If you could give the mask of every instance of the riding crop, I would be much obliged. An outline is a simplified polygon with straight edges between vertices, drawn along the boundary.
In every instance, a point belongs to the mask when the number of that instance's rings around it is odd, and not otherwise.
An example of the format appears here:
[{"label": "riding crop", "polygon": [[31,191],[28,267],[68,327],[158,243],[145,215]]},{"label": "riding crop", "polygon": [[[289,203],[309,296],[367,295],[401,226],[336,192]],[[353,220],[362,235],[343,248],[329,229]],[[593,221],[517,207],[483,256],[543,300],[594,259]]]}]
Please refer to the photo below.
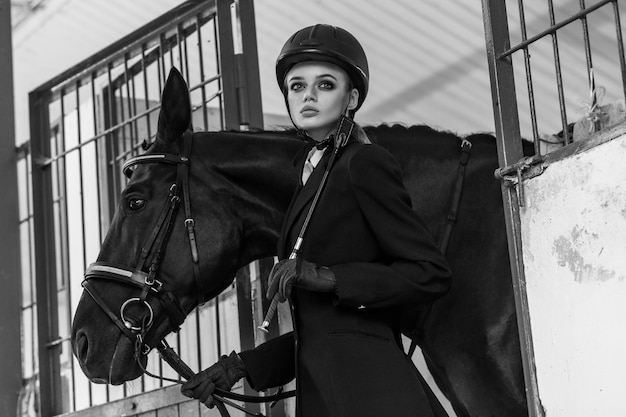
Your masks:
[{"label": "riding crop", "polygon": [[[334,142],[334,148],[319,185],[313,200],[310,206],[291,253],[288,259],[296,259],[303,243],[305,234],[313,214],[325,185],[331,169],[338,154],[341,148],[345,146],[350,136],[354,126],[354,122],[347,117],[343,116],[338,127]],[[258,329],[268,334],[268,328],[272,319],[276,312],[279,301],[278,293],[273,297],[263,322]]]}]

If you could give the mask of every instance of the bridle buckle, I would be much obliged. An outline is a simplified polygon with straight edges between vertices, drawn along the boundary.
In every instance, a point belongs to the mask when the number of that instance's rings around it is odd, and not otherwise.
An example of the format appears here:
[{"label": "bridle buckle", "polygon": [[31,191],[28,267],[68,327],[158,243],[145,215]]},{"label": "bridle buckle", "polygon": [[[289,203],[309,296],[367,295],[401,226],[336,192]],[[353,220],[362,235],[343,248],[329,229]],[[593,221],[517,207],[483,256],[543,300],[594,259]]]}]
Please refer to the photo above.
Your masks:
[{"label": "bridle buckle", "polygon": [[150,289],[156,292],[160,291],[163,285],[163,283],[155,278],[153,274],[149,274],[145,277],[144,281],[146,285],[150,287]]}]

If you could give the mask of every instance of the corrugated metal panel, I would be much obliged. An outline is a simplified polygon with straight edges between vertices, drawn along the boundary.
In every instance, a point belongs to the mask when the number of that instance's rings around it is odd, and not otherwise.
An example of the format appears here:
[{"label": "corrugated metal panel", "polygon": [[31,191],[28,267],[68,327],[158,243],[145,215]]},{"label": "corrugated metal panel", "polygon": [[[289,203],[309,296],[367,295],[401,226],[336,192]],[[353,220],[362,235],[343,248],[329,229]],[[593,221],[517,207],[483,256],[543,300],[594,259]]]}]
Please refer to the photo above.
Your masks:
[{"label": "corrugated metal panel", "polygon": [[[283,99],[275,83],[274,60],[287,37],[301,27],[320,22],[338,25],[354,33],[364,45],[370,59],[372,83],[369,96],[357,118],[364,124],[392,123],[423,124],[460,133],[494,130],[480,1],[452,0],[397,0],[382,3],[374,0],[319,0],[315,1],[257,0],[255,4],[264,110],[272,124],[287,123]],[[15,36],[16,96],[18,115],[18,138],[24,140],[27,134],[25,94],[40,83],[181,2],[177,0],[110,0],[104,1],[46,0],[27,21],[17,26]],[[575,22],[559,34],[569,122],[584,116],[584,102],[588,95],[579,21]],[[552,134],[561,130],[551,46],[547,40],[531,50],[541,134]],[[611,92],[621,90],[619,73],[607,70],[617,61],[611,12],[605,7],[590,20],[597,82],[607,90],[606,102],[620,98]],[[526,0],[525,8],[529,36],[536,34],[548,25],[546,0]],[[556,20],[561,20],[578,10],[578,1],[554,0]],[[519,35],[516,0],[507,0],[513,42]],[[523,62],[515,60],[518,93],[524,98],[526,92]],[[526,116],[528,106],[522,98],[520,109],[523,136],[531,137],[530,123]]]},{"label": "corrugated metal panel", "polygon": [[[479,131],[494,131],[481,5],[479,1],[399,0],[383,4],[372,0],[297,2],[277,0],[271,2],[259,0],[256,5],[260,50],[266,52],[260,63],[264,92],[264,109],[273,112],[281,112],[284,106],[280,94],[273,81],[273,61],[287,35],[303,26],[319,22],[335,24],[352,31],[362,42],[370,58],[372,83],[369,97],[357,117],[364,123],[399,122],[407,124],[425,123],[438,128],[464,133]],[[568,110],[568,121],[573,122],[584,115],[588,91],[580,22],[574,22],[558,34]],[[617,65],[617,53],[611,8],[605,7],[589,19],[597,85],[606,87],[605,103],[620,99],[621,81]],[[554,134],[561,129],[551,42],[547,39],[530,49],[540,125],[540,135]],[[525,1],[525,8],[529,37],[545,29],[549,22],[547,2],[542,0]],[[521,97],[520,110],[523,136],[531,138],[523,61],[515,60],[517,90]],[[580,10],[579,1],[554,0],[557,23]],[[517,0],[507,2],[513,41],[520,37]]]},{"label": "corrugated metal panel", "polygon": [[263,83],[264,109],[270,112],[284,112],[284,102],[273,77],[274,60],[287,37],[301,27],[319,22],[334,24],[349,30],[362,42],[370,60],[371,84],[369,96],[357,117],[363,123],[369,124],[402,122],[408,124],[424,123],[444,129],[466,132],[492,129],[489,81],[486,62],[480,2],[442,2],[431,0],[417,2],[408,0],[381,3],[371,0],[300,2],[294,8],[294,3],[287,0],[271,1],[257,1],[256,7],[259,42],[267,39],[267,44],[260,44],[259,50],[266,53],[260,57],[260,66]]}]

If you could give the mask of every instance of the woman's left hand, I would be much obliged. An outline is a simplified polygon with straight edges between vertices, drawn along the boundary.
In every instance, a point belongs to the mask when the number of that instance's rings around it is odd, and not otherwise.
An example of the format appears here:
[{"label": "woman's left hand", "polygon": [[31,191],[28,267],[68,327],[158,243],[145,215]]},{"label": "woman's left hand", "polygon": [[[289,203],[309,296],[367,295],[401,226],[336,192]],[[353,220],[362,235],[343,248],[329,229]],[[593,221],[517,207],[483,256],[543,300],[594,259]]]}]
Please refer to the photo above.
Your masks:
[{"label": "woman's left hand", "polygon": [[273,266],[268,279],[268,290],[266,296],[271,300],[277,294],[280,302],[284,302],[290,296],[293,285],[294,286],[312,291],[323,292],[329,292],[334,290],[336,285],[335,277],[333,273],[329,268],[323,267],[319,267],[315,264],[300,258],[281,260]]}]

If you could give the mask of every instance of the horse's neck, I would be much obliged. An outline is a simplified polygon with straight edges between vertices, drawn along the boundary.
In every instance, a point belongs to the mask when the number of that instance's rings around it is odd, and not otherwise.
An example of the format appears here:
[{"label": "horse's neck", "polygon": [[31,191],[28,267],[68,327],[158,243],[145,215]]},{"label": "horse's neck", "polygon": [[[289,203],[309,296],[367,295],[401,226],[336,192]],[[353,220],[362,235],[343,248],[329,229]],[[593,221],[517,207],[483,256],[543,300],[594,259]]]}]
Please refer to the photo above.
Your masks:
[{"label": "horse's neck", "polygon": [[[217,208],[227,212],[240,234],[233,238],[232,248],[241,266],[250,261],[275,254],[278,235],[286,210],[295,188],[297,180],[293,159],[302,146],[302,142],[283,133],[269,132],[256,134],[209,133],[207,139],[198,141],[201,155],[198,162],[204,167],[202,173],[205,190],[200,192],[223,195],[227,194],[230,206]],[[416,211],[423,219],[436,239],[440,236],[450,209],[450,199],[456,182],[460,156],[460,139],[452,134],[440,132],[422,126],[410,128],[378,126],[367,130],[375,142],[388,149],[397,159],[403,172],[404,180]],[[481,139],[482,150],[474,148],[465,181],[472,177],[476,171],[485,171],[487,179],[493,179],[493,168],[489,164],[497,163],[494,146],[486,139]],[[464,200],[480,200],[483,189],[465,186]],[[489,182],[481,179],[480,184]]]},{"label": "horse's neck", "polygon": [[205,175],[205,185],[214,193],[227,193],[230,201],[228,212],[239,231],[234,243],[239,265],[244,265],[256,259],[275,255],[277,240],[285,212],[295,189],[297,177],[294,171],[293,160],[296,153],[302,146],[302,142],[284,134],[267,132],[269,133],[227,135],[223,137],[219,135],[202,145],[209,161],[205,165],[209,172]]},{"label": "horse's neck", "polygon": [[[458,180],[459,166],[461,158],[461,139],[452,133],[437,131],[425,126],[414,126],[407,128],[400,126],[382,126],[374,129],[371,133],[380,145],[388,149],[397,159],[402,170],[405,185],[411,197],[414,210],[420,215],[437,241],[439,241],[448,221],[447,217],[452,209],[451,202]],[[467,204],[480,199],[484,191],[483,187],[490,186],[489,179],[493,179],[493,171],[497,166],[497,157],[495,151],[495,141],[488,135],[473,135],[474,148],[471,152],[471,162],[464,176],[463,198],[464,204],[462,209],[466,210]],[[485,172],[488,174],[480,176],[479,172]],[[497,181],[492,181],[494,186],[498,186]]]}]

